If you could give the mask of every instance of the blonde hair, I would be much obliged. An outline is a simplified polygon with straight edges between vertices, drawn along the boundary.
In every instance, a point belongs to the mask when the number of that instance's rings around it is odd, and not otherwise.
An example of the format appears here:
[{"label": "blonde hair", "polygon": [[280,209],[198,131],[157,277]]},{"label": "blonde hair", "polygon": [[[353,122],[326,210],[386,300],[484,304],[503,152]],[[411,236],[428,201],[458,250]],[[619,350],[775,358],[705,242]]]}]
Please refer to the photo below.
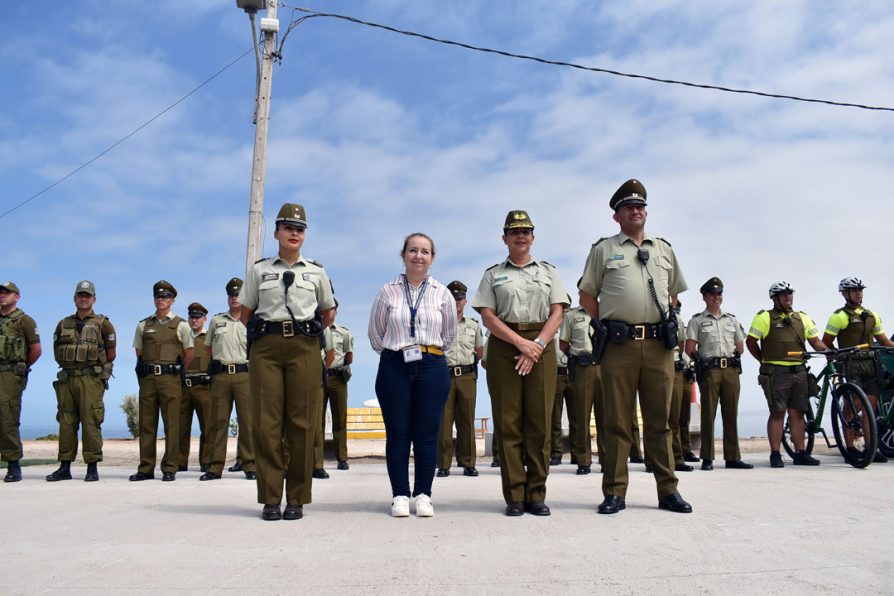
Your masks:
[{"label": "blonde hair", "polygon": [[428,240],[431,246],[432,257],[436,256],[435,255],[435,246],[433,240],[429,236],[425,234],[420,232],[415,232],[417,233],[412,233],[407,236],[404,241],[403,246],[400,252],[401,257],[404,256],[408,246],[409,240],[415,237],[419,237]]}]

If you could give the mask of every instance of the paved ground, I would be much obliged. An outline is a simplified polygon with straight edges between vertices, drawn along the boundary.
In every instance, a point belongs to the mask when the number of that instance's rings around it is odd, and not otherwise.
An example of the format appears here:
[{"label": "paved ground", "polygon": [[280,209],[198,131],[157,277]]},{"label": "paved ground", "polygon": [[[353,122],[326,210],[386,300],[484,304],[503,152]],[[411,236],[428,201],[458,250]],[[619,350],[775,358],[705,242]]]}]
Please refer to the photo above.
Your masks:
[{"label": "paved ground", "polygon": [[391,594],[400,591],[417,594],[470,593],[779,593],[804,592],[892,593],[890,555],[894,540],[894,463],[856,470],[832,456],[823,456],[820,468],[769,469],[765,452],[744,457],[758,466],[752,471],[724,470],[681,474],[681,493],[695,506],[693,515],[674,514],[657,509],[654,480],[633,464],[627,510],[611,517],[594,513],[601,496],[599,473],[578,477],[568,464],[551,469],[547,501],[554,511],[551,517],[503,517],[499,471],[482,463],[478,479],[456,474],[434,481],[434,519],[392,519],[388,514],[390,493],[384,464],[355,462],[349,471],[330,470],[331,479],[314,483],[314,500],[302,521],[261,522],[253,483],[234,473],[216,482],[199,483],[198,472],[180,473],[174,483],[126,481],[134,466],[102,466],[100,483],[83,483],[84,464],[75,465],[76,480],[50,484],[42,479],[54,466],[28,466],[22,483],[0,485],[4,527],[0,564],[4,593],[47,593],[62,590],[90,594],[120,592]]}]

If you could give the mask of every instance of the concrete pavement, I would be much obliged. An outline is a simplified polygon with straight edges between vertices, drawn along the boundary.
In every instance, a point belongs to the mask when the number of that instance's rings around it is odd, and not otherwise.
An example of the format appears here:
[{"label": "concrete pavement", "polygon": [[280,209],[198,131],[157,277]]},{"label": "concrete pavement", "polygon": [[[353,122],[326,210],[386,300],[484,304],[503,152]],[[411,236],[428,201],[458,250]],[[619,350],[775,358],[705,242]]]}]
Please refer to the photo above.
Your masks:
[{"label": "concrete pavement", "polygon": [[639,465],[632,465],[627,510],[611,517],[594,513],[601,496],[599,473],[577,477],[569,464],[551,468],[547,498],[552,517],[503,517],[499,470],[482,461],[478,478],[463,477],[460,469],[434,483],[435,518],[394,519],[389,516],[390,492],[384,463],[353,463],[349,472],[330,469],[331,479],[314,482],[314,503],[305,506],[305,520],[262,522],[253,482],[233,473],[216,482],[198,482],[198,472],[179,473],[174,483],[126,481],[133,468],[103,466],[99,483],[84,483],[82,462],[74,467],[75,480],[50,484],[43,480],[54,466],[27,466],[22,483],[0,485],[4,529],[0,557],[3,592],[35,594],[64,591],[95,594],[128,592],[372,594],[613,593],[780,593],[803,592],[892,593],[890,555],[894,542],[894,464],[877,464],[858,471],[833,456],[821,456],[821,467],[770,469],[766,453],[745,455],[757,468],[745,471],[718,469],[680,474],[680,491],[695,509],[689,516],[658,510],[654,479]]}]

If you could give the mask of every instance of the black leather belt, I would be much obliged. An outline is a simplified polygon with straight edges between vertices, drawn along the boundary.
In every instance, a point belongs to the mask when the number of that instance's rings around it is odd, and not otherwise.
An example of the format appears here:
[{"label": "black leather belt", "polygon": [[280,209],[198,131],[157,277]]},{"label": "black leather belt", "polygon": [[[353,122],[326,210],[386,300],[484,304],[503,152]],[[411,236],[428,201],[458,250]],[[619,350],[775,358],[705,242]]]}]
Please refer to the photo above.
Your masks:
[{"label": "black leather belt", "polygon": [[193,375],[187,375],[184,379],[183,386],[190,387],[211,384],[211,379],[210,375],[204,374],[195,374]]},{"label": "black leather belt", "polygon": [[224,364],[217,361],[212,361],[209,371],[212,375],[225,373],[233,376],[234,374],[248,372],[248,363],[238,364]]},{"label": "black leather belt", "polygon": [[738,357],[713,357],[711,358],[702,359],[702,367],[710,369],[724,369],[732,367],[741,368],[741,359]]},{"label": "black leather belt", "polygon": [[454,377],[459,377],[466,374],[470,374],[475,372],[475,365],[461,365],[457,366],[448,367]]},{"label": "black leather belt", "polygon": [[568,375],[568,367],[558,366],[557,369],[557,374],[560,375]]},{"label": "black leather belt", "polygon": [[576,365],[581,366],[588,366],[594,364],[594,361],[592,352],[584,352],[571,356],[574,360]]},{"label": "black leather belt", "polygon": [[659,332],[660,326],[657,324],[648,324],[644,323],[631,325],[622,321],[607,320],[603,322],[608,329],[612,341],[621,342],[627,339],[631,339],[637,341],[648,339],[659,339]]},{"label": "black leather belt", "polygon": [[179,364],[157,364],[139,363],[136,368],[137,375],[140,377],[151,376],[157,376],[169,374],[179,374],[181,367]]},{"label": "black leather belt", "polygon": [[265,321],[259,326],[258,335],[279,335],[283,337],[291,337],[298,335],[313,337],[319,336],[321,332],[318,321],[312,319],[310,320],[294,322],[290,321]]},{"label": "black leather belt", "polygon": [[675,360],[674,365],[675,371],[682,371],[685,367],[685,363],[681,360]]},{"label": "black leather belt", "polygon": [[349,369],[343,365],[342,367],[331,368],[327,369],[327,374],[330,376],[339,376],[344,377],[347,373]]}]

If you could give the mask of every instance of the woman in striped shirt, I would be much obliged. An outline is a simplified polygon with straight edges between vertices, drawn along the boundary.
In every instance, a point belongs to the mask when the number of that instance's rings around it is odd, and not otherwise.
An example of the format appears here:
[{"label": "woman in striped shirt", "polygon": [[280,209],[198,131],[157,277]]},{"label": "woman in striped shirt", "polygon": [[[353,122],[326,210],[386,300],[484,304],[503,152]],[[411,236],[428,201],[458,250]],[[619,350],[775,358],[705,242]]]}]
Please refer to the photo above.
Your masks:
[{"label": "woman in striped shirt", "polygon": [[[457,322],[455,301],[445,286],[427,274],[436,253],[433,241],[426,234],[415,233],[406,237],[401,253],[406,271],[382,287],[372,305],[368,334],[373,349],[381,355],[375,386],[386,429],[386,461],[393,495],[391,511],[394,517],[408,517],[412,495],[417,517],[432,517],[431,488],[436,466],[437,441],[441,417],[449,390],[450,382],[444,353],[455,339]],[[411,495],[408,469],[411,441],[413,446],[415,469],[414,487]]]}]

